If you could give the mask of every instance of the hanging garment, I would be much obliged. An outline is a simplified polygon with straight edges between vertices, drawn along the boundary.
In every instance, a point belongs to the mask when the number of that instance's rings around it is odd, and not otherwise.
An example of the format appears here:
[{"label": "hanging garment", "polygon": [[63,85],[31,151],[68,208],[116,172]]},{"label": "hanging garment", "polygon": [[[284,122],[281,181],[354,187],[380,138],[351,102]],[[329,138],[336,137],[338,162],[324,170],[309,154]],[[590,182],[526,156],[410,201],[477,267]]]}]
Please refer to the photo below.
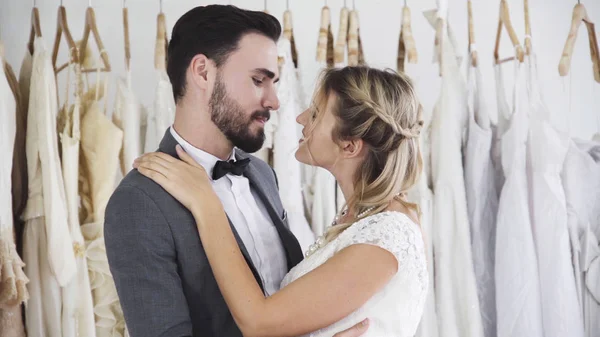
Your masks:
[{"label": "hanging garment", "polygon": [[[24,107],[22,95],[20,91],[20,87],[12,68],[8,63],[4,63],[4,68],[8,82],[14,95],[16,103],[16,128],[15,141],[13,155],[12,180],[12,206],[14,225],[16,234],[22,234],[22,223],[20,217],[27,203],[28,186],[26,154],[25,143],[27,120],[27,112]],[[20,243],[17,246],[19,252]]]},{"label": "hanging garment", "polygon": [[84,182],[81,189],[82,193],[82,203],[85,209],[81,229],[87,249],[86,253],[96,321],[96,337],[124,337],[125,323],[112,276],[110,272],[107,259],[103,233],[105,208],[114,188],[115,177],[119,168],[119,156],[123,139],[123,133],[105,114],[101,107],[101,103],[106,93],[106,78],[90,88],[88,92],[83,97],[81,125],[81,141],[80,180]]},{"label": "hanging garment", "polygon": [[310,245],[314,244],[315,238],[304,214],[301,186],[301,166],[295,157],[295,153],[298,147],[300,136],[297,131],[296,117],[302,112],[296,93],[298,85],[292,57],[290,40],[281,37],[278,44],[279,56],[283,62],[280,73],[280,80],[277,92],[280,103],[280,109],[272,115],[277,115],[277,126],[274,134],[273,167],[278,177],[280,195],[283,205],[287,212],[290,229],[298,240],[303,252],[307,251]]},{"label": "hanging garment", "polygon": [[62,329],[63,337],[95,336],[95,324],[91,289],[85,252],[85,242],[80,228],[79,211],[79,165],[81,96],[83,92],[83,81],[80,64],[75,63],[68,66],[68,80],[73,75],[74,80],[68,81],[65,98],[68,102],[70,85],[74,85],[74,104],[69,106],[66,102],[59,111],[58,126],[61,148],[61,154],[62,172],[68,211],[69,229],[76,260],[76,275],[62,290]]},{"label": "hanging garment", "polygon": [[496,231],[496,221],[498,206],[498,196],[495,183],[495,173],[491,157],[491,145],[493,137],[488,110],[483,94],[482,79],[480,70],[469,62],[468,79],[468,122],[467,141],[464,154],[464,172],[468,214],[470,226],[473,263],[485,337],[496,337],[496,296],[494,270]]},{"label": "hanging garment", "polygon": [[576,287],[581,311],[583,315],[586,337],[600,336],[600,275],[600,142],[589,142],[577,140],[571,140],[568,145],[568,149],[564,162],[561,176],[566,198],[569,234],[572,253],[572,261],[575,271]]},{"label": "hanging garment", "polygon": [[491,126],[493,135],[491,153],[495,175],[494,182],[495,180],[496,191],[499,197],[505,181],[505,178],[502,165],[502,139],[508,128],[511,109],[508,104],[504,82],[504,78],[501,64],[495,64],[495,70],[496,95],[497,101],[497,123]]},{"label": "hanging garment", "polygon": [[483,336],[483,330],[472,257],[462,160],[462,135],[464,131],[467,112],[466,101],[466,89],[460,74],[453,45],[445,42],[441,47],[442,59],[442,78],[441,95],[434,109],[431,125],[431,146],[432,174],[434,198],[433,223],[433,234],[435,274],[436,303],[440,332],[449,337]]},{"label": "hanging garment", "polygon": [[165,70],[158,69],[157,71],[157,85],[155,95],[154,107],[148,111],[147,122],[147,126],[144,145],[144,153],[157,151],[160,139],[161,140],[166,130],[173,124],[175,116],[175,104],[172,87],[168,76]]},{"label": "hanging garment", "polygon": [[496,280],[497,332],[499,337],[543,336],[539,281],[536,253],[530,218],[526,170],[526,143],[529,130],[529,118],[528,114],[530,107],[526,91],[526,77],[522,65],[516,64],[517,73],[513,96],[513,110],[511,114],[499,110],[498,114],[510,115],[510,125],[501,139],[501,159],[505,183],[500,194],[497,223],[495,276]]},{"label": "hanging garment", "polygon": [[31,279],[28,288],[30,299],[26,305],[26,323],[27,331],[30,336],[62,337],[61,320],[61,286],[67,285],[76,273],[76,261],[69,229],[67,207],[58,151],[56,124],[58,104],[54,71],[49,54],[41,38],[35,38],[34,51],[30,89],[26,144],[29,182],[29,198],[23,217],[26,222],[23,241],[24,247],[25,274]]},{"label": "hanging garment", "polygon": [[113,123],[123,131],[123,142],[120,154],[120,163],[121,175],[125,176],[132,168],[133,161],[143,153],[143,143],[145,132],[142,132],[143,126],[142,126],[146,113],[141,105],[136,98],[131,85],[131,71],[128,70],[125,78],[121,77],[117,79],[117,91],[114,111],[112,117]]},{"label": "hanging garment", "polygon": [[271,166],[273,166],[273,155],[275,132],[278,127],[279,113],[272,112],[269,119],[264,126],[265,140],[261,149],[255,153],[253,155],[259,158]]},{"label": "hanging garment", "polygon": [[[20,337],[25,335],[21,311],[21,304],[28,299],[28,293],[26,287],[28,280],[23,271],[24,264],[17,252],[14,231],[13,196],[12,196],[13,160],[3,160],[0,164],[0,335],[8,337]],[[17,115],[21,113],[20,97],[18,84],[10,66],[6,63],[0,54],[0,148],[4,154],[11,157],[14,151],[17,132]]]},{"label": "hanging garment", "polygon": [[524,66],[528,72],[530,89],[530,128],[527,142],[529,203],[531,211],[531,222],[537,253],[541,300],[544,337],[584,337],[583,319],[578,300],[569,239],[565,194],[560,176],[569,146],[568,136],[557,131],[550,123],[549,112],[542,99],[538,85],[534,55],[527,56]]},{"label": "hanging garment", "polygon": [[432,239],[433,235],[432,231],[433,227],[433,193],[431,189],[431,154],[430,149],[431,129],[430,125],[431,121],[431,115],[424,112],[423,116],[424,122],[423,128],[419,139],[423,162],[423,171],[417,183],[409,192],[407,196],[409,201],[419,205],[420,213],[420,224],[424,239],[428,273],[430,278],[428,285],[428,292],[422,319],[415,335],[417,337],[439,337],[438,321],[435,304],[435,289],[433,280],[434,270],[433,244]]}]

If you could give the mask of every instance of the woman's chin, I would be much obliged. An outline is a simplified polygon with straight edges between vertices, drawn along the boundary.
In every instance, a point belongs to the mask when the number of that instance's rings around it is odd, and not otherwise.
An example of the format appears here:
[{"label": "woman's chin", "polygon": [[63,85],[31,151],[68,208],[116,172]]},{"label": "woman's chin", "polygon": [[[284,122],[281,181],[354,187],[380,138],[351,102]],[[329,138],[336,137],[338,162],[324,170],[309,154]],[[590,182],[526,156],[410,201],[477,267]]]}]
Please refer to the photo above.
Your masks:
[{"label": "woman's chin", "polygon": [[314,166],[314,163],[311,162],[310,157],[306,152],[306,150],[301,146],[296,150],[295,155],[296,160],[303,164],[307,165]]}]

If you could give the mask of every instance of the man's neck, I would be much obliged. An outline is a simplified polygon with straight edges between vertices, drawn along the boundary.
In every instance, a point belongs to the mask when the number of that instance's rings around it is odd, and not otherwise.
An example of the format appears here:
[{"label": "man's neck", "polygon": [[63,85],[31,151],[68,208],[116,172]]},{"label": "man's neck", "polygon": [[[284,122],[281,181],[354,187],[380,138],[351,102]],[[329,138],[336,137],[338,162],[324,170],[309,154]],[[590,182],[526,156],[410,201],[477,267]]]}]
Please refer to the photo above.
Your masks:
[{"label": "man's neck", "polygon": [[191,145],[201,150],[213,155],[222,160],[228,160],[233,150],[233,145],[214,124],[211,120],[208,112],[201,112],[197,110],[193,111],[188,110],[183,106],[178,105],[176,108],[175,119],[173,127],[178,134]]}]

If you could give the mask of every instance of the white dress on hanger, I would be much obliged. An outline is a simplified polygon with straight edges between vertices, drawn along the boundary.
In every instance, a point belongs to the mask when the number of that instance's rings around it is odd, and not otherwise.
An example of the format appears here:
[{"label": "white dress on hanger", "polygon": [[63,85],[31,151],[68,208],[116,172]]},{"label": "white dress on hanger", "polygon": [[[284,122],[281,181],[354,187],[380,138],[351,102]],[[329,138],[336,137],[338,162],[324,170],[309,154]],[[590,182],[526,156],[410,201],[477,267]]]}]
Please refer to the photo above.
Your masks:
[{"label": "white dress on hanger", "polygon": [[154,109],[149,109],[147,119],[147,126],[144,145],[144,152],[147,153],[156,151],[160,142],[168,128],[173,124],[175,116],[175,104],[172,87],[168,75],[164,69],[156,69],[157,79],[157,85],[155,94]]},{"label": "white dress on hanger", "polygon": [[69,228],[63,179],[58,154],[58,138],[56,130],[56,120],[58,107],[55,77],[49,54],[41,38],[35,38],[29,103],[26,146],[29,183],[29,197],[23,217],[25,224],[23,237],[25,272],[30,279],[28,286],[30,298],[26,305],[26,324],[28,335],[44,337],[62,337],[61,324],[61,287],[69,283],[76,272],[76,263]]},{"label": "white dress on hanger", "polygon": [[468,88],[468,121],[467,142],[464,155],[464,171],[469,223],[470,221],[472,255],[485,337],[496,337],[496,296],[494,271],[496,228],[496,222],[498,206],[498,195],[495,182],[495,173],[491,157],[491,145],[493,136],[490,124],[489,112],[483,94],[483,82],[479,68],[475,67],[469,61]]},{"label": "white dress on hanger", "polygon": [[[497,221],[495,275],[496,280],[497,332],[499,337],[543,336],[538,267],[530,219],[528,192],[526,170],[526,143],[529,130],[529,118],[528,113],[530,106],[527,98],[524,67],[517,64],[518,70],[513,98],[515,103],[508,128],[501,139],[501,160],[505,182],[500,195]],[[507,113],[499,110],[499,116]],[[503,91],[499,95],[504,96]]]},{"label": "white dress on hanger", "polygon": [[413,337],[421,319],[426,298],[429,279],[427,270],[424,246],[419,226],[412,222],[405,214],[397,212],[383,212],[362,219],[352,225],[344,231],[336,238],[316,251],[290,270],[283,280],[281,286],[283,288],[320,266],[341,250],[355,244],[365,244],[374,245],[393,253],[398,262],[398,271],[386,285],[369,299],[364,305],[339,321],[327,327],[305,335],[312,337],[322,337],[331,336],[340,331],[346,330],[364,319],[369,318],[369,328],[361,337]]},{"label": "white dress on hanger", "polygon": [[557,131],[550,123],[549,112],[543,101],[538,86],[535,59],[533,55],[526,57],[525,66],[529,72],[531,117],[528,144],[528,177],[529,203],[531,210],[532,227],[537,251],[538,269],[539,273],[544,337],[584,337],[584,324],[578,301],[569,236],[565,195],[560,175],[569,146],[568,136]]},{"label": "white dress on hanger", "polygon": [[430,126],[431,118],[431,114],[424,113],[424,123],[422,131],[420,135],[420,146],[423,159],[423,171],[419,180],[415,186],[408,192],[407,199],[411,202],[418,204],[421,213],[420,224],[422,230],[426,253],[428,273],[430,278],[428,289],[427,297],[422,318],[416,333],[415,337],[439,337],[438,321],[435,304],[435,290],[434,283],[432,279],[434,274],[433,237],[433,193],[431,189],[431,159],[430,144],[431,130]]},{"label": "white dress on hanger", "polygon": [[[564,162],[561,176],[566,198],[569,234],[572,253],[572,261],[575,271],[576,286],[580,307],[579,311],[583,313],[586,337],[593,337],[600,336],[600,275],[600,142],[591,142],[575,140],[570,140]],[[569,315],[576,315],[572,311]]]},{"label": "white dress on hanger", "polygon": [[[460,73],[453,44],[444,42],[441,49],[442,61],[442,80],[441,95],[434,109],[431,126],[431,145],[432,175],[434,198],[433,225],[433,234],[435,274],[436,304],[440,333],[447,337],[478,337],[483,335],[482,321],[477,292],[477,285],[474,273],[470,234],[462,160],[462,137],[464,132],[467,112],[466,101],[466,89]],[[443,41],[447,41],[446,34]]]},{"label": "white dress on hanger", "polygon": [[296,117],[302,112],[296,93],[298,85],[292,58],[290,41],[285,38],[281,38],[278,43],[279,57],[284,58],[280,73],[280,80],[278,90],[278,97],[280,101],[280,109],[272,115],[277,115],[277,126],[274,133],[273,167],[278,177],[280,195],[283,205],[287,212],[290,229],[298,240],[303,251],[307,251],[310,245],[314,243],[315,237],[305,217],[303,205],[301,185],[301,166],[295,157],[295,153],[298,147],[300,136],[297,131]]},{"label": "white dress on hanger", "polygon": [[123,142],[120,155],[120,163],[121,173],[124,177],[132,168],[133,161],[142,154],[144,149],[143,144],[145,133],[143,133],[142,119],[146,117],[143,107],[136,98],[131,86],[131,71],[127,70],[126,77],[119,77],[117,80],[117,92],[115,102],[115,106],[112,118],[114,124],[123,131]]}]

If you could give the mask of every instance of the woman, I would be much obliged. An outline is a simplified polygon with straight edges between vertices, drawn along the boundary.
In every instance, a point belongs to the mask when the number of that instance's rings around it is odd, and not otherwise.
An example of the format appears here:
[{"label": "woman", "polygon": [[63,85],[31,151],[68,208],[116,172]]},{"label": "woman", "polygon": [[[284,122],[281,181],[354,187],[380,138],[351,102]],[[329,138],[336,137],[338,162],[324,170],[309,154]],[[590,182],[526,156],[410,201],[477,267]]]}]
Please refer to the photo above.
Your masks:
[{"label": "woman", "polygon": [[413,336],[421,317],[427,292],[428,280],[423,241],[418,222],[418,207],[405,201],[403,194],[417,182],[422,166],[418,138],[422,125],[420,105],[408,77],[393,72],[360,67],[327,70],[316,93],[313,106],[298,117],[297,121],[304,127],[296,157],[300,162],[325,168],[335,176],[348,204],[334,221],[329,231],[312,246],[306,259],[291,270],[283,280],[281,290],[266,299],[243,257],[235,240],[221,202],[213,191],[206,171],[178,146],[177,151],[182,161],[161,153],[141,156],[133,165],[139,172],[157,182],[191,211],[195,218],[203,246],[223,296],[237,324],[245,336],[331,336],[334,332],[347,329],[368,316],[370,323],[366,336]]}]

